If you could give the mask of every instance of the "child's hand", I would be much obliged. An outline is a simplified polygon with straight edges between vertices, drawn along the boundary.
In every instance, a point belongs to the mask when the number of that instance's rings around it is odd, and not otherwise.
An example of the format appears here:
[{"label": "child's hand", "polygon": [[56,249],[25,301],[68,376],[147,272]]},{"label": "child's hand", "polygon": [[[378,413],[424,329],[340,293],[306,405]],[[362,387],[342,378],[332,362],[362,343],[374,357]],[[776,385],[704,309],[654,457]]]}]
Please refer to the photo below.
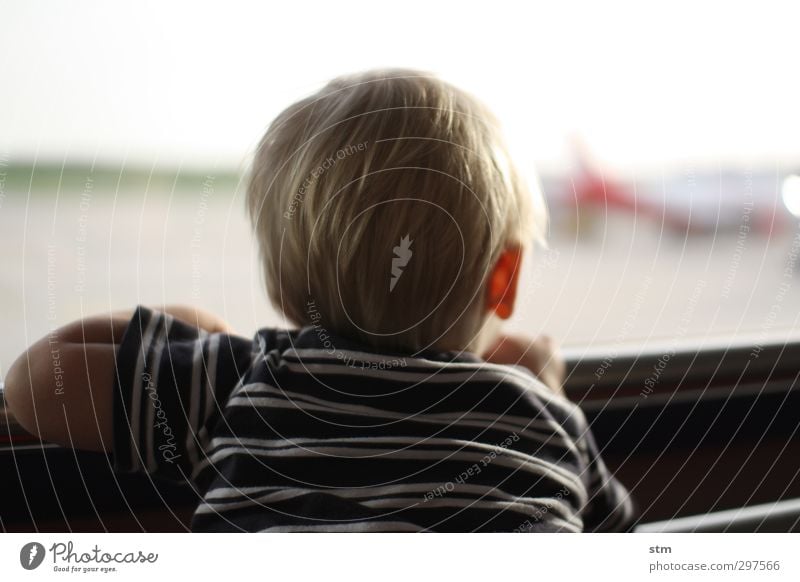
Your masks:
[{"label": "child's hand", "polygon": [[524,366],[555,392],[563,396],[563,383],[566,373],[566,366],[556,343],[549,336],[540,336],[534,339],[517,336],[500,335],[495,343],[483,356],[486,361],[497,364]]}]

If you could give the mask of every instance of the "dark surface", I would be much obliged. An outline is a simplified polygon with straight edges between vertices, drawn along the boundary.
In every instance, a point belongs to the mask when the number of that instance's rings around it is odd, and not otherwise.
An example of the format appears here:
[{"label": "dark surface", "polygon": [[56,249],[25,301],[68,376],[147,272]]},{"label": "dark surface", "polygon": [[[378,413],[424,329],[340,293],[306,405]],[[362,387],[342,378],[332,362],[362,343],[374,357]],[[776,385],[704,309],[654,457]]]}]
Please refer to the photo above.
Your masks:
[{"label": "dark surface", "polygon": [[0,472],[4,477],[3,492],[0,513],[3,528],[7,531],[176,531],[185,531],[197,498],[196,494],[188,487],[180,487],[165,483],[155,483],[140,475],[121,475],[113,472],[105,455],[98,453],[74,452],[61,448],[45,448],[21,451],[6,451],[0,455]]},{"label": "dark surface", "polygon": [[599,376],[603,357],[587,358],[571,364],[568,394],[583,407],[607,464],[631,491],[641,510],[641,521],[654,521],[800,497],[800,442],[797,435],[800,424],[800,392],[797,385],[800,368],[800,343],[773,343],[755,349],[751,346],[688,349],[669,356],[667,367],[662,367],[657,383],[649,392],[646,387],[664,353],[651,353],[616,358]]}]

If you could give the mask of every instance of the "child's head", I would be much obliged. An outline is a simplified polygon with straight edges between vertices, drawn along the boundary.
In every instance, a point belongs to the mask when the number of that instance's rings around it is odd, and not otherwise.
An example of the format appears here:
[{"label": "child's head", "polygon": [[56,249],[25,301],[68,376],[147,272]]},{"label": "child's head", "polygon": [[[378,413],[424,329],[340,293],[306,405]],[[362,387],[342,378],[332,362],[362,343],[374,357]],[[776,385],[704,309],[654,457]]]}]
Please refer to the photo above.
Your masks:
[{"label": "child's head", "polygon": [[290,106],[272,122],[255,155],[247,196],[248,208],[258,241],[270,300],[296,325],[316,324],[328,330],[386,350],[476,349],[481,331],[495,314],[507,318],[512,307],[520,249],[543,237],[546,220],[545,206],[528,192],[509,158],[492,114],[472,96],[432,76],[417,71],[373,71],[335,79],[317,93]]}]

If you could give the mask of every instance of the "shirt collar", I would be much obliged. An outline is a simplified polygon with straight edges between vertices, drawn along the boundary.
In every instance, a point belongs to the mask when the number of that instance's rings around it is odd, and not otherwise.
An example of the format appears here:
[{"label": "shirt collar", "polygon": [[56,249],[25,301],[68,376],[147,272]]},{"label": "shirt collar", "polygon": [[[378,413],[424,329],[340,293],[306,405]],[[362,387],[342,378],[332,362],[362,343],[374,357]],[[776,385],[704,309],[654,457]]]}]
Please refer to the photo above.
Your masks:
[{"label": "shirt collar", "polygon": [[483,363],[482,359],[473,353],[466,351],[448,351],[426,350],[416,353],[386,350],[381,350],[348,337],[334,334],[322,327],[312,325],[304,327],[298,331],[293,343],[294,349],[307,349],[340,350],[372,354],[386,357],[411,358],[416,358],[448,363]]}]

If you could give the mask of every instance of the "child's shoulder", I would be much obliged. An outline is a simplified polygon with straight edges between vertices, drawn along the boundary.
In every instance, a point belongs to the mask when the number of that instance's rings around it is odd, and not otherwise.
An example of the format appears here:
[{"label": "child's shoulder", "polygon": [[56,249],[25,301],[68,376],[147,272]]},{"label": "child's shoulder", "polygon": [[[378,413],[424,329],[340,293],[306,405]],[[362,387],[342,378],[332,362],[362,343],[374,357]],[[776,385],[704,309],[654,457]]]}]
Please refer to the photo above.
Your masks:
[{"label": "child's shoulder", "polygon": [[[547,416],[580,432],[585,431],[585,418],[579,408],[563,396],[556,393],[525,367],[491,363],[470,352],[462,351],[437,352],[430,350],[415,354],[377,350],[314,325],[292,330],[268,328],[260,329],[256,335],[256,343],[266,362],[274,366],[286,366],[300,374],[318,375],[327,373],[338,378],[337,383],[365,386],[365,396],[383,382],[408,384],[403,394],[427,400],[433,395],[448,394],[451,400],[472,401],[476,407],[521,414]],[[363,383],[355,380],[369,380]]]}]

